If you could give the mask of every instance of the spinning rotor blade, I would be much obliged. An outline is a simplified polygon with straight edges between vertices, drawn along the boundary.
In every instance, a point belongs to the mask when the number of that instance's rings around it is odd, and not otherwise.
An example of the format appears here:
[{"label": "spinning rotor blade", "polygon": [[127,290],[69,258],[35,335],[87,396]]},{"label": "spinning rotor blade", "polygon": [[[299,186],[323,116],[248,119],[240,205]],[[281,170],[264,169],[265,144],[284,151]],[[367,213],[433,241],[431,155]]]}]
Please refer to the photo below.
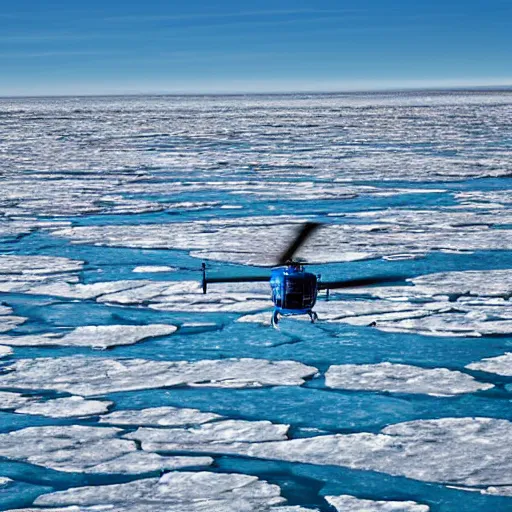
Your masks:
[{"label": "spinning rotor blade", "polygon": [[366,286],[384,283],[392,282],[401,281],[405,280],[408,276],[403,276],[396,275],[392,276],[377,276],[365,278],[361,278],[341,281],[320,282],[318,286],[319,290],[329,289],[333,289],[348,288]]},{"label": "spinning rotor blade", "polygon": [[296,238],[292,243],[280,257],[276,266],[280,266],[286,264],[287,261],[291,260],[296,252],[311,235],[321,224],[313,222],[306,222],[298,232]]}]

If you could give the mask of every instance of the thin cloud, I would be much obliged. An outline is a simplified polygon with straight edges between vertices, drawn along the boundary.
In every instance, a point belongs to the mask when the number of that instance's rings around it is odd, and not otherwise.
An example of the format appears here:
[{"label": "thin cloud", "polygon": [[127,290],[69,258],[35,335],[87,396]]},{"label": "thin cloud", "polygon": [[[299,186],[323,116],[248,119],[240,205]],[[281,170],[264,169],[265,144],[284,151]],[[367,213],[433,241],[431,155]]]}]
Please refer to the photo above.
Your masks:
[{"label": "thin cloud", "polygon": [[262,16],[316,14],[350,14],[367,12],[367,9],[319,9],[304,8],[300,9],[290,9],[258,10],[220,13],[216,12],[204,13],[194,13],[170,15],[161,14],[149,15],[131,15],[115,16],[104,18],[107,21],[123,22],[160,21],[182,21],[187,20],[210,19],[237,18]]},{"label": "thin cloud", "polygon": [[24,59],[56,57],[81,56],[92,56],[105,55],[105,52],[93,51],[40,51],[38,52],[6,52],[0,53],[0,59]]}]

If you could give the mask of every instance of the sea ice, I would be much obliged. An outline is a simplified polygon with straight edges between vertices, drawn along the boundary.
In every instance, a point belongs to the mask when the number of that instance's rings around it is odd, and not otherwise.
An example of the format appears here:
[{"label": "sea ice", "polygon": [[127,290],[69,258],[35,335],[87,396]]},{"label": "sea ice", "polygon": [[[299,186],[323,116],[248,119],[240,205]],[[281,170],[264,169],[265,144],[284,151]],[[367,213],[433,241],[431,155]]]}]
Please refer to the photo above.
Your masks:
[{"label": "sea ice", "polygon": [[31,402],[15,410],[16,413],[34,415],[39,415],[58,418],[84,417],[85,416],[104,414],[113,403],[107,401],[87,400],[77,395],[69,397],[54,399],[43,402]]},{"label": "sea ice", "polygon": [[480,361],[472,363],[467,365],[466,368],[473,370],[482,371],[496,374],[509,377],[512,376],[512,352],[508,352],[500,356],[489,358],[484,359]]},{"label": "sea ice", "polygon": [[325,375],[326,387],[341,389],[384,391],[395,393],[418,393],[436,396],[448,396],[479,391],[492,388],[492,384],[478,382],[471,376],[458,371],[454,371],[443,368],[428,369],[402,364],[396,364],[388,362],[377,364],[358,364],[334,365],[329,368]]},{"label": "sea ice", "polygon": [[505,420],[482,418],[444,418],[433,420],[419,420],[391,425],[378,434],[363,433],[328,436],[246,445],[243,454],[256,457],[316,464],[340,465],[358,469],[373,470],[425,481],[475,486],[512,485],[512,423]]},{"label": "sea ice", "polygon": [[[488,229],[508,222],[512,224],[512,215],[504,219],[503,210],[495,215],[486,215],[478,211],[470,213],[466,212],[431,210],[379,210],[379,211],[350,213],[347,217],[365,220],[369,223],[328,224],[312,236],[300,250],[297,256],[307,261],[330,262],[379,257],[393,258],[404,254],[404,240],[407,240],[407,252],[409,259],[421,256],[432,251],[447,250],[511,250],[512,244],[507,229]],[[74,243],[91,243],[99,245],[144,248],[164,248],[186,250],[194,257],[255,265],[273,265],[279,250],[275,245],[275,240],[282,240],[283,249],[295,236],[295,223],[305,219],[287,217],[267,219],[264,223],[253,217],[249,226],[246,218],[221,220],[216,223],[212,221],[203,221],[176,223],[169,226],[158,224],[119,226],[80,226],[55,230],[52,234],[70,239]],[[241,247],[252,247],[251,251],[240,251]]]},{"label": "sea ice", "polygon": [[142,443],[142,448],[147,451],[173,451],[175,446],[189,446],[192,452],[196,444],[217,444],[237,442],[246,443],[258,443],[283,440],[287,439],[288,425],[280,425],[271,423],[267,421],[250,421],[225,419],[187,429],[181,428],[140,428],[136,431],[123,436],[128,439],[136,440]]},{"label": "sea ice", "polygon": [[76,272],[82,270],[83,262],[61,257],[25,255],[0,255],[0,282],[8,280],[13,276],[22,275],[27,281],[34,280],[34,281],[44,279],[44,277],[51,276],[57,274]]},{"label": "sea ice", "polygon": [[13,352],[12,348],[8,346],[0,345],[0,358],[3,358],[8,356],[12,354]]},{"label": "sea ice", "polygon": [[44,283],[33,283],[25,280],[0,282],[0,291],[29,294],[34,295],[49,295],[66,298],[77,299],[95,299],[103,295],[148,285],[152,281],[134,280],[129,280],[83,284],[69,278],[63,279],[58,276],[53,276],[55,277],[46,279]]},{"label": "sea ice", "polygon": [[221,474],[202,471],[194,473],[186,472],[171,472],[164,475],[159,479],[147,479],[121,484],[75,488],[43,495],[37,498],[34,504],[38,506],[63,506],[78,505],[77,510],[90,510],[96,505],[95,511],[105,508],[116,511],[141,511],[150,509],[156,512],[205,512],[209,511],[222,512],[300,512],[313,511],[299,507],[279,506],[285,504],[286,500],[282,497],[278,486],[270,484],[253,476],[237,474]]},{"label": "sea ice", "polygon": [[98,298],[98,302],[127,305],[144,303],[153,309],[169,311],[204,312],[245,312],[263,309],[271,306],[270,295],[270,289],[268,283],[221,283],[210,285],[207,294],[203,294],[202,288],[199,281],[164,282],[153,282],[137,287],[110,294],[105,294]]},{"label": "sea ice", "polygon": [[143,474],[155,471],[204,466],[210,465],[213,460],[209,457],[165,457],[139,450],[133,441],[118,438],[121,429],[106,427],[73,426],[65,426],[31,427],[0,435],[0,456],[13,460],[26,462],[64,472],[120,474]]},{"label": "sea ice", "polygon": [[[7,332],[15,328],[19,325],[23,324],[27,319],[23,317],[7,315],[0,315],[0,333]],[[4,351],[5,353],[5,348]]]},{"label": "sea ice", "polygon": [[[411,279],[412,286],[404,286],[365,288],[355,289],[351,292],[361,295],[370,295],[381,300],[336,301],[332,300],[327,303],[319,303],[317,309],[321,318],[327,320],[365,326],[374,321],[378,329],[391,332],[413,332],[431,336],[476,337],[497,334],[509,334],[512,330],[512,301],[508,298],[512,290],[512,282],[509,271],[499,270],[471,271],[430,274]],[[355,315],[351,317],[345,314],[352,311]],[[351,293],[348,288],[344,293]]]},{"label": "sea ice", "polygon": [[231,441],[222,443],[209,441],[194,443],[174,443],[171,451],[192,450],[196,452],[217,453],[312,464],[342,466],[356,469],[377,471],[424,481],[469,486],[489,486],[512,485],[512,423],[506,420],[483,418],[444,418],[431,420],[417,420],[388,426],[377,434],[365,432],[350,434],[322,435],[314,437],[253,443]]},{"label": "sea ice", "polygon": [[[467,295],[483,297],[508,297],[512,291],[512,273],[508,270],[490,270],[486,271],[470,271],[448,272],[429,274],[410,279],[414,286],[415,291],[427,295],[446,294]],[[505,236],[510,239],[509,234]]]},{"label": "sea ice", "polygon": [[101,416],[100,422],[114,425],[145,426],[177,426],[196,425],[222,418],[222,416],[212,413],[208,413],[202,412],[196,409],[171,407],[156,407],[138,410],[120,410]]},{"label": "sea ice", "polygon": [[66,346],[87,346],[104,349],[114,346],[123,345],[129,345],[148,338],[153,337],[169,335],[176,331],[176,327],[172,325],[168,325],[153,324],[151,325],[118,325],[96,326],[82,326],[65,335],[60,335],[53,333],[48,333],[37,335],[11,336],[0,336],[0,343],[12,346],[43,346],[47,345]]},{"label": "sea ice", "polygon": [[339,512],[429,512],[430,508],[426,505],[421,505],[411,501],[376,501],[364,499],[360,499],[349,495],[342,495],[340,496],[326,496],[326,500]]},{"label": "sea ice", "polygon": [[153,265],[155,266],[138,266],[133,269],[134,274],[135,273],[148,273],[169,272],[178,270],[174,267],[166,266],[159,266]]},{"label": "sea ice", "polygon": [[138,359],[121,359],[77,357],[21,359],[6,367],[7,373],[0,375],[0,386],[33,389],[56,390],[86,396],[122,391],[149,389],[179,385],[240,388],[285,385],[300,385],[304,383],[304,379],[313,375],[317,372],[316,368],[292,361],[271,361],[260,359],[237,359],[203,360],[194,362],[178,361],[158,361]]},{"label": "sea ice", "polygon": [[23,396],[22,394],[11,392],[4,391],[0,391],[0,409],[15,409],[21,407],[23,407],[33,401],[34,397],[27,396]]}]

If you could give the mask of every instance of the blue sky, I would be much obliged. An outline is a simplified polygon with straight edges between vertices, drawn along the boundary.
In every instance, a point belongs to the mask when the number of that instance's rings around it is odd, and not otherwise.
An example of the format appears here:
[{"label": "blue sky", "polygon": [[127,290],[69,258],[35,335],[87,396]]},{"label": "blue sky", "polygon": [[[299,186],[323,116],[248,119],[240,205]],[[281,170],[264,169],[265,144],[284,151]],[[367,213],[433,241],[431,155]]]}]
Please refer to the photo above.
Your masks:
[{"label": "blue sky", "polygon": [[329,91],[448,86],[512,85],[512,0],[428,0],[315,0],[235,1],[92,0],[83,2],[42,0],[3,0],[0,11],[0,95],[106,94],[119,93],[191,93]]}]

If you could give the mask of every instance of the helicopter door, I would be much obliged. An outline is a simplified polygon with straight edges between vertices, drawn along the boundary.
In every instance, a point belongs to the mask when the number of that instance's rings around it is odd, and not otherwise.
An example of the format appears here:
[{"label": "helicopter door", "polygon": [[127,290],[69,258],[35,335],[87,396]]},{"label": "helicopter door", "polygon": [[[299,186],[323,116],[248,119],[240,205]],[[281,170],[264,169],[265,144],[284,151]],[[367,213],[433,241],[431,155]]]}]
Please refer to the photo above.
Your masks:
[{"label": "helicopter door", "polygon": [[287,278],[285,286],[285,308],[290,309],[303,309],[304,289],[304,284],[302,279],[293,279]]}]

